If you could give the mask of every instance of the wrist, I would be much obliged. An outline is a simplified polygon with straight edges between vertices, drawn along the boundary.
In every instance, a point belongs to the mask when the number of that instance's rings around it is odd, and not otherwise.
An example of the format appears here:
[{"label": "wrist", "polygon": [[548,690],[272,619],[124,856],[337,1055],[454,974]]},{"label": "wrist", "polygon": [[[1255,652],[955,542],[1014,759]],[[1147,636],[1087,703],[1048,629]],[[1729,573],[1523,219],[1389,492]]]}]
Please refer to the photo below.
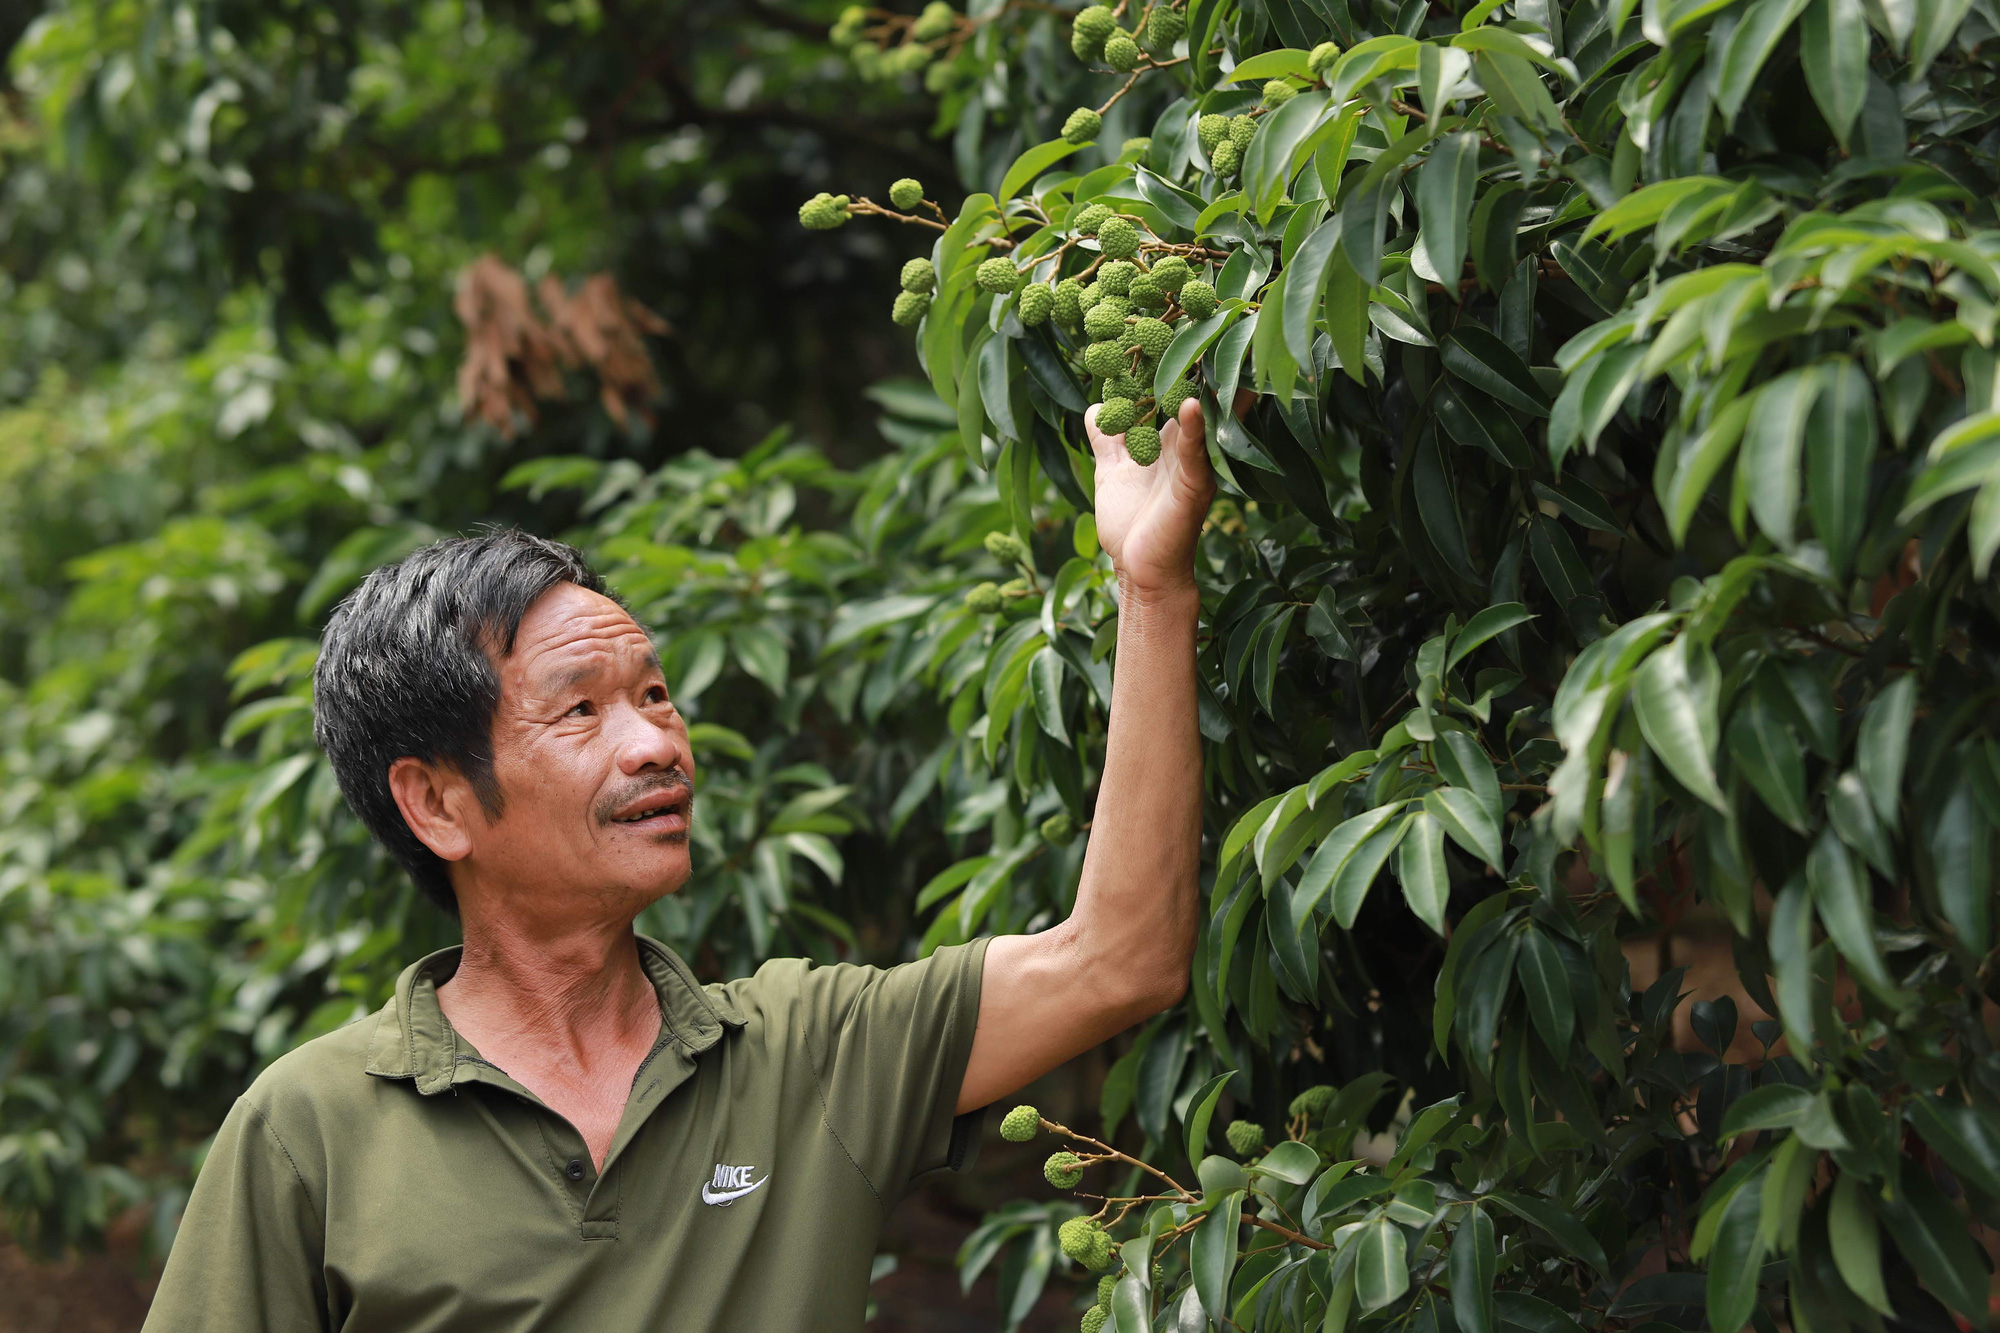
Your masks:
[{"label": "wrist", "polygon": [[1122,611],[1129,612],[1199,614],[1200,594],[1191,571],[1183,578],[1163,581],[1157,580],[1140,581],[1121,571],[1118,575]]}]

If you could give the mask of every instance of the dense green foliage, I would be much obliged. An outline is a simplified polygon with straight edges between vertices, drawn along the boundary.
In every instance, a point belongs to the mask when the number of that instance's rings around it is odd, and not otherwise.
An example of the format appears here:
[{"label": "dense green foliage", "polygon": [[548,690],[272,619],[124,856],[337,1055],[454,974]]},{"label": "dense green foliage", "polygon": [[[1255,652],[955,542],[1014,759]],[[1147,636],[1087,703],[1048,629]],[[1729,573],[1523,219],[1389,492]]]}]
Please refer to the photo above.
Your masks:
[{"label": "dense green foliage", "polygon": [[[1553,1333],[1606,1327],[1984,1325],[1988,1277],[1976,1229],[2000,1218],[2000,1077],[1984,1015],[2000,755],[1993,736],[2000,455],[1991,0],[1752,0],[1447,6],[1226,0],[1087,18],[1026,4],[842,16],[827,50],[826,22],[761,7],[425,6],[419,24],[371,7],[185,11],[133,2],[65,6],[21,41],[5,188],[0,577],[0,1199],[10,1226],[51,1246],[91,1237],[127,1202],[148,1202],[164,1235],[199,1145],[261,1062],[375,1004],[400,964],[447,933],[344,812],[305,726],[313,630],[341,590],[427,535],[497,516],[575,538],[658,634],[704,765],[697,880],[644,921],[716,976],[784,951],[891,959],[979,932],[1036,929],[1067,910],[1087,842],[1118,612],[1093,525],[1080,411],[1109,389],[1142,429],[1159,399],[1199,392],[1223,489],[1201,546],[1208,847],[1202,940],[1186,1001],[1121,1048],[1096,1127],[1048,1171],[1084,1194],[1010,1205],[967,1243],[966,1273],[997,1265],[1011,1323],[1061,1264],[1120,1272],[1086,1321],[1168,1325]],[[467,340],[449,314],[455,276],[488,248],[534,276],[603,270],[665,318],[658,430],[594,406],[590,372],[512,433],[466,419],[446,389]],[[1619,941],[1692,909],[1730,922],[1744,989],[1774,1020],[1681,1000],[1677,972],[1635,993]],[[895,323],[911,327],[931,383],[878,386],[887,453],[864,463],[852,390],[890,365]],[[1112,248],[1132,270],[1089,274],[1126,312],[1060,287]],[[837,458],[776,433],[759,413],[796,416]],[[908,131],[947,133],[949,165]]]},{"label": "dense green foliage", "polygon": [[[1101,1225],[1121,1241],[1125,1272],[1091,1320],[1109,1326],[1530,1328],[1786,1321],[1810,1331],[1987,1321],[1988,1257],[1973,1237],[2000,1217],[2000,1080],[1987,1019],[2000,752],[1993,732],[2000,488],[1993,8],[1938,0],[1674,0],[1365,5],[1338,0],[1159,0],[1058,19],[1033,8],[975,10],[986,96],[958,107],[958,145],[980,151],[972,194],[936,219],[917,345],[967,447],[997,478],[1013,532],[1056,547],[1091,482],[1079,415],[1096,398],[1145,462],[1152,415],[1199,383],[1224,488],[1202,547],[1204,731],[1214,872],[1188,1002],[1148,1027],[1106,1085],[1106,1122],[1137,1116],[1141,1154],[1072,1134],[1050,1180],[1085,1174],[1084,1207],[1021,1205],[967,1245],[969,1271],[1020,1245],[1013,1292],[1029,1292],[1055,1247],[1095,1271],[1111,1264]],[[1040,612],[999,626],[965,730],[1033,812],[1090,788],[1110,607],[1087,551],[1028,588]],[[1693,900],[1730,923],[1744,993],[1773,1016],[1742,1042],[1732,999],[1694,1005],[1692,1049],[1676,1049],[1679,971],[1635,994],[1618,939]],[[962,938],[1025,886],[1000,838],[931,883],[932,940]],[[834,32],[880,69],[918,40],[857,9]],[[885,210],[859,193],[811,201],[801,218],[828,231]],[[1393,1150],[1356,1146],[1408,1088]],[[1252,1113],[1214,1154],[1210,1127],[1224,1095]]]}]

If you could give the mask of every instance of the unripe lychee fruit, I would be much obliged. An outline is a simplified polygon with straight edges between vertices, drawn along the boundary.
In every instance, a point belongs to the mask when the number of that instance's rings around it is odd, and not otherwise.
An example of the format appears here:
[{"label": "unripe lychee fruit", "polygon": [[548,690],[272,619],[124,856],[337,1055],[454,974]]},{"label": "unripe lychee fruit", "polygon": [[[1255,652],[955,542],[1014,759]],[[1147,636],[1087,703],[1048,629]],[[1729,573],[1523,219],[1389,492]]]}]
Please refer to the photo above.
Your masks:
[{"label": "unripe lychee fruit", "polygon": [[1137,43],[1130,35],[1120,32],[1109,38],[1104,46],[1104,60],[1114,71],[1129,72],[1137,67],[1143,54]]},{"label": "unripe lychee fruit", "polygon": [[809,229],[820,230],[830,230],[841,226],[848,220],[850,199],[847,195],[832,195],[822,191],[800,206],[798,214],[800,222]]},{"label": "unripe lychee fruit", "polygon": [[1151,277],[1162,292],[1178,293],[1191,276],[1192,271],[1185,258],[1178,255],[1169,255],[1157,260],[1150,271]]},{"label": "unripe lychee fruit", "polygon": [[1223,179],[1233,177],[1237,172],[1241,163],[1241,152],[1232,140],[1224,139],[1216,145],[1209,155],[1211,165],[1217,177]]},{"label": "unripe lychee fruit", "polygon": [[1040,1116],[1036,1108],[1026,1105],[1019,1105],[1012,1109],[1002,1120],[1000,1132],[1003,1139],[1012,1142],[1026,1142],[1032,1139],[1039,1128]]},{"label": "unripe lychee fruit", "polygon": [[1225,1131],[1225,1138],[1233,1152],[1239,1156],[1246,1157],[1256,1153],[1262,1148],[1264,1141],[1263,1129],[1256,1123],[1244,1120],[1236,1120],[1231,1122]]},{"label": "unripe lychee fruit", "polygon": [[1172,382],[1165,392],[1156,398],[1156,410],[1160,421],[1176,419],[1182,404],[1188,399],[1198,397],[1198,389],[1194,382],[1184,377]]},{"label": "unripe lychee fruit", "polygon": [[1124,259],[1103,264],[1099,269],[1097,279],[1105,293],[1118,296],[1128,296],[1131,282],[1140,272],[1135,264]]},{"label": "unripe lychee fruit", "polygon": [[1132,326],[1131,336],[1136,346],[1141,347],[1149,358],[1157,359],[1167,348],[1174,336],[1172,328],[1157,318],[1147,317],[1139,320]]},{"label": "unripe lychee fruit", "polygon": [[1071,277],[1058,282],[1053,290],[1052,317],[1064,324],[1074,324],[1082,318],[1081,298],[1082,284]]},{"label": "unripe lychee fruit", "polygon": [[1040,827],[1040,831],[1044,840],[1052,845],[1061,846],[1069,844],[1074,838],[1076,831],[1074,820],[1067,811],[1059,811],[1043,821]]},{"label": "unripe lychee fruit", "polygon": [[1093,141],[1102,127],[1102,116],[1093,108],[1079,107],[1070,114],[1064,125],[1061,137],[1070,144],[1079,145]]},{"label": "unripe lychee fruit", "polygon": [[1072,1217],[1058,1227],[1058,1243],[1064,1254],[1078,1262],[1086,1262],[1094,1249],[1096,1237],[1103,1234],[1098,1223],[1087,1217]]},{"label": "unripe lychee fruit", "polygon": [[1054,309],[1055,295],[1052,288],[1043,284],[1032,284],[1022,289],[1017,308],[1019,316],[1023,324],[1031,327],[1040,325],[1048,321]]},{"label": "unripe lychee fruit", "polygon": [[1297,95],[1298,89],[1286,79],[1273,79],[1265,83],[1261,92],[1265,106],[1275,108],[1282,105]]},{"label": "unripe lychee fruit", "polygon": [[1329,41],[1316,45],[1309,54],[1308,69],[1315,78],[1324,78],[1340,56],[1341,50],[1337,43]]},{"label": "unripe lychee fruit", "polygon": [[1059,1189],[1072,1189],[1082,1180],[1081,1161],[1075,1153],[1062,1151],[1051,1155],[1044,1163],[1044,1178],[1053,1186]]},{"label": "unripe lychee fruit", "polygon": [[932,299],[928,293],[905,291],[898,294],[892,306],[891,317],[894,323],[902,327],[913,327],[924,319]]},{"label": "unripe lychee fruit", "polygon": [[1305,1116],[1311,1119],[1320,1119],[1326,1114],[1337,1094],[1336,1089],[1329,1085],[1318,1085],[1308,1088],[1293,1098],[1288,1108],[1288,1115],[1293,1118]]},{"label": "unripe lychee fruit", "polygon": [[1179,11],[1156,2],[1149,12],[1141,35],[1145,44],[1154,54],[1163,56],[1169,54],[1174,44],[1186,30],[1185,16]]},{"label": "unripe lychee fruit", "polygon": [[1160,288],[1158,283],[1151,274],[1140,274],[1131,282],[1126,295],[1135,307],[1148,308],[1162,308],[1166,302],[1165,294]]},{"label": "unripe lychee fruit", "polygon": [[1226,115],[1211,113],[1202,115],[1197,122],[1197,137],[1203,152],[1212,155],[1216,145],[1227,137],[1230,117]]},{"label": "unripe lychee fruit", "polygon": [[1229,126],[1230,139],[1240,151],[1245,150],[1258,131],[1258,119],[1247,114],[1233,117]]},{"label": "unripe lychee fruit", "polygon": [[955,24],[956,14],[950,5],[943,0],[932,0],[923,9],[911,28],[911,37],[919,41],[930,41],[944,36],[950,32]]},{"label": "unripe lychee fruit", "polygon": [[996,584],[989,581],[980,583],[966,593],[964,600],[967,609],[976,614],[990,614],[1001,610],[1004,603]]},{"label": "unripe lychee fruit", "polygon": [[1026,544],[1011,533],[999,531],[986,533],[983,543],[989,555],[1004,564],[1019,564],[1026,559],[1028,552]]},{"label": "unripe lychee fruit", "polygon": [[1086,312],[1084,320],[1085,333],[1095,342],[1119,337],[1124,331],[1126,319],[1129,313],[1129,306],[1124,298],[1106,295]]},{"label": "unripe lychee fruit", "polygon": [[1120,147],[1120,159],[1136,159],[1145,156],[1150,150],[1152,142],[1150,135],[1126,139]]},{"label": "unripe lychee fruit", "polygon": [[1117,1282],[1116,1276],[1107,1275],[1099,1279],[1097,1291],[1097,1304],[1109,1307]]},{"label": "unripe lychee fruit", "polygon": [[1136,419],[1136,408],[1132,400],[1122,397],[1108,397],[1100,407],[1096,419],[1096,427],[1103,435],[1114,436],[1124,434]]},{"label": "unripe lychee fruit", "polygon": [[1083,357],[1085,368],[1097,377],[1109,377],[1118,373],[1125,367],[1128,357],[1120,342],[1113,340],[1106,340],[1087,344]]},{"label": "unripe lychee fruit", "polygon": [[1101,4],[1088,6],[1077,13],[1072,22],[1072,35],[1086,41],[1094,51],[1101,48],[1104,42],[1118,28],[1114,11],[1109,7]]},{"label": "unripe lychee fruit", "polygon": [[1109,1310],[1107,1306],[1100,1304],[1091,1307],[1084,1312],[1079,1322],[1079,1333],[1101,1333],[1109,1319]]},{"label": "unripe lychee fruit", "polygon": [[902,178],[891,184],[889,192],[891,202],[896,208],[907,211],[916,207],[923,201],[924,193],[921,183],[913,178]]},{"label": "unripe lychee fruit", "polygon": [[1133,424],[1125,433],[1125,445],[1128,455],[1136,462],[1143,466],[1149,466],[1159,458],[1161,450],[1159,430],[1151,424]]},{"label": "unripe lychee fruit", "polygon": [[1112,259],[1127,259],[1138,252],[1140,238],[1136,226],[1125,218],[1113,216],[1098,227],[1097,237],[1102,254]]},{"label": "unripe lychee fruit", "polygon": [[1189,279],[1178,294],[1180,306],[1191,318],[1206,319],[1214,314],[1219,304],[1218,296],[1211,284],[1202,279]]},{"label": "unripe lychee fruit", "polygon": [[920,256],[907,261],[901,270],[900,285],[903,291],[910,293],[930,293],[935,287],[935,271],[931,260]]},{"label": "unripe lychee fruit", "polygon": [[1020,286],[1024,276],[1008,258],[996,256],[981,262],[975,271],[975,280],[982,290],[996,294],[1010,294]]},{"label": "unripe lychee fruit", "polygon": [[1104,204],[1090,204],[1078,212],[1070,221],[1070,226],[1077,235],[1094,236],[1103,222],[1114,216],[1115,210]]}]

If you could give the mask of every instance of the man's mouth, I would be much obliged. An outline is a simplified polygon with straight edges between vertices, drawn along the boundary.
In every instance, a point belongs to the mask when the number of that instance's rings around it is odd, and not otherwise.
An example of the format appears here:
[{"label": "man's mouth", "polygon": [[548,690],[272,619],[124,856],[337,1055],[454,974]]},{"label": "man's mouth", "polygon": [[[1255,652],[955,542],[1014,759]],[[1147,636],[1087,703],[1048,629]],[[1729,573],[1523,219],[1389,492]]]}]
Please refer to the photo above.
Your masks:
[{"label": "man's mouth", "polygon": [[631,803],[611,816],[608,822],[649,832],[677,832],[687,829],[691,793],[684,787],[649,794]]}]

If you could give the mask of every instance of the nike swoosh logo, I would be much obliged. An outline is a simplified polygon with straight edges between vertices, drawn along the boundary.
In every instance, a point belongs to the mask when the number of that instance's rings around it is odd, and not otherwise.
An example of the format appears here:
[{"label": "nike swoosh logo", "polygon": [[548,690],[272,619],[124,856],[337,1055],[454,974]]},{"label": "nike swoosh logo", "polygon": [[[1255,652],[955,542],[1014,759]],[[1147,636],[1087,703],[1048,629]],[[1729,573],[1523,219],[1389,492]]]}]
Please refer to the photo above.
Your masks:
[{"label": "nike swoosh logo", "polygon": [[705,1204],[725,1206],[761,1187],[769,1178],[768,1174],[765,1179],[748,1186],[734,1190],[716,1191],[711,1184],[705,1182],[700,1193],[702,1200]]}]

